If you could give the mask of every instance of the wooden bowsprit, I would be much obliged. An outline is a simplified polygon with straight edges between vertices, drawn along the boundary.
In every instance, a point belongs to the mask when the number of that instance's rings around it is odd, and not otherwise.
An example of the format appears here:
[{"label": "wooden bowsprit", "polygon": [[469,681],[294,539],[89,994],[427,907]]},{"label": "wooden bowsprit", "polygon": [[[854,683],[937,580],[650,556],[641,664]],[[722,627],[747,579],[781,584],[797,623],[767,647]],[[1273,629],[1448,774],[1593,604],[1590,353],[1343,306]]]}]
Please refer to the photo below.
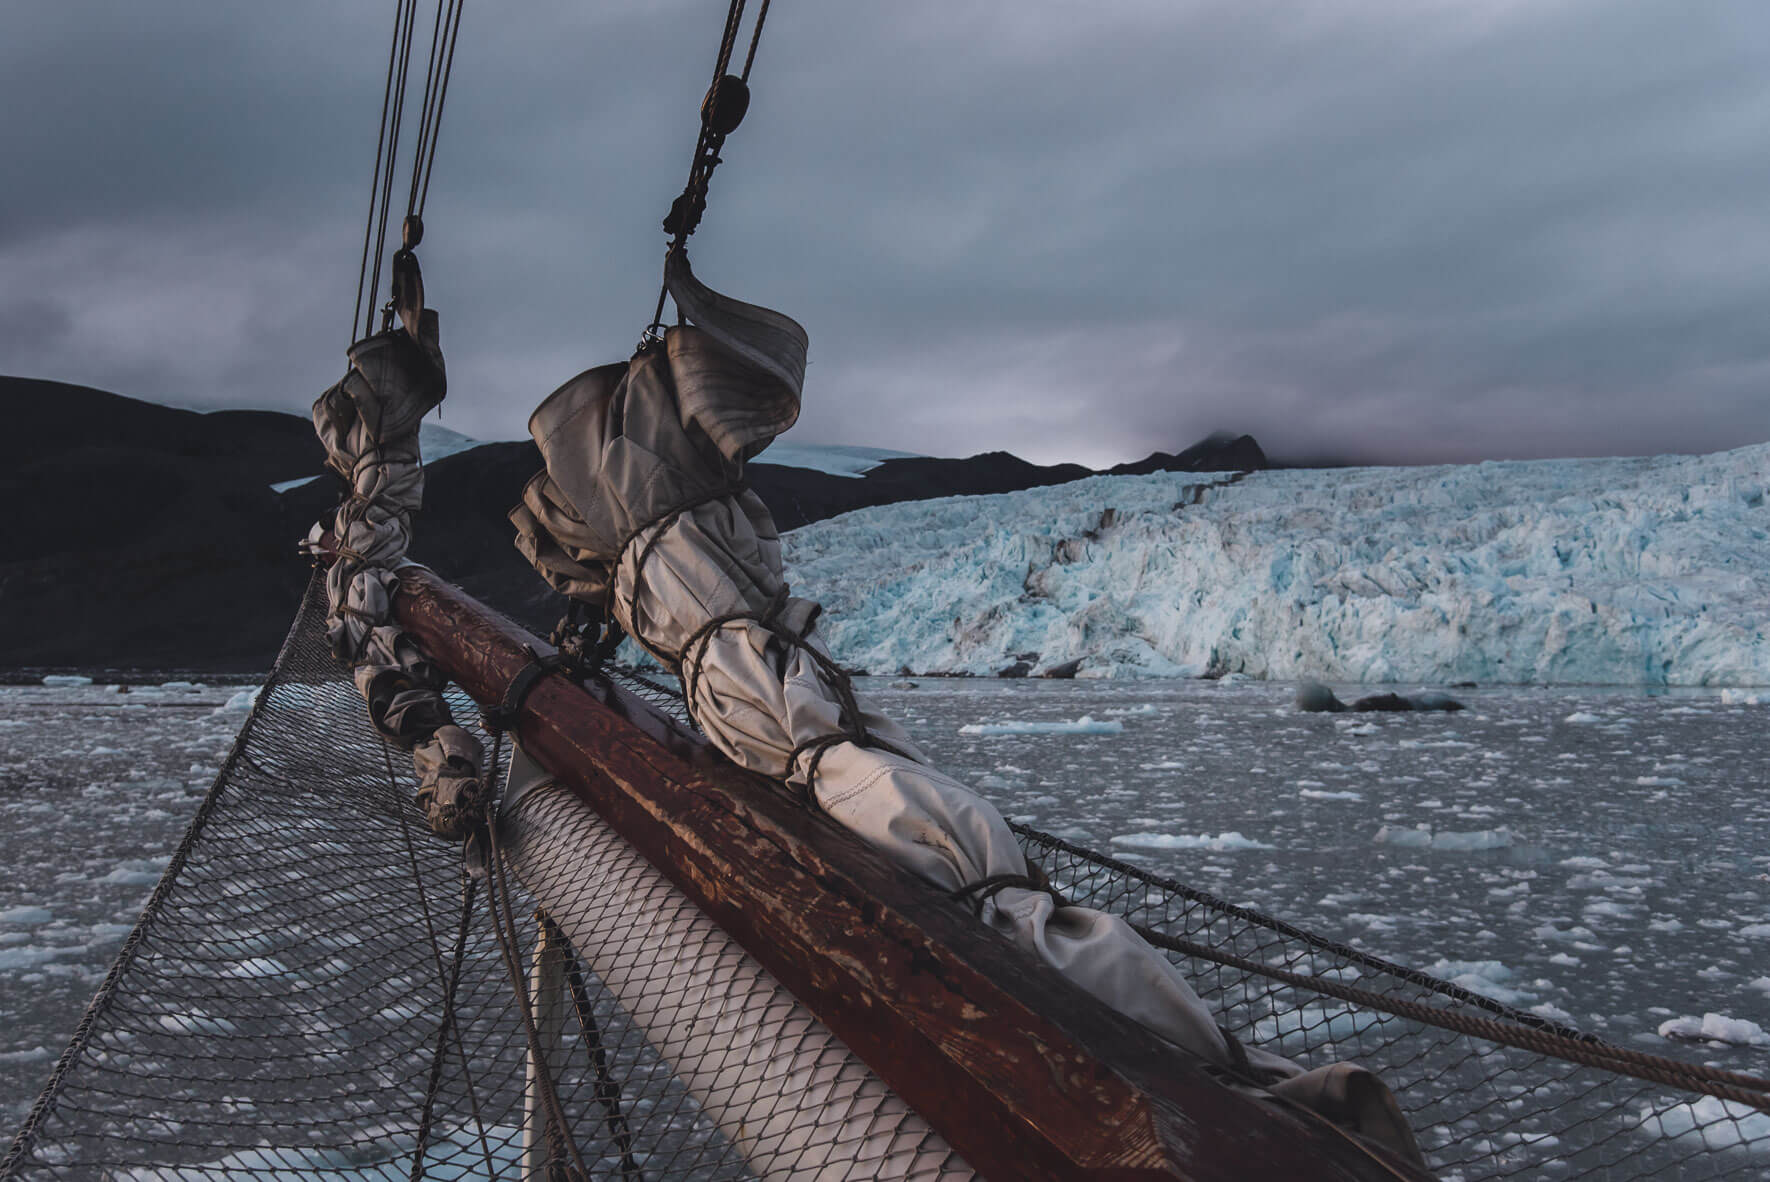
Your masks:
[{"label": "wooden bowsprit", "polygon": [[[605,679],[582,687],[550,674],[530,689],[512,731],[526,752],[622,836],[751,954],[985,1176],[1002,1179],[1425,1180],[1428,1176],[1293,1106],[1229,1086],[1205,1064],[1166,1045],[977,922],[966,908],[791,798],[779,783],[735,768],[698,736]],[[500,704],[511,681],[530,663],[535,638],[422,567],[402,568],[395,617],[464,690],[482,704]]]}]

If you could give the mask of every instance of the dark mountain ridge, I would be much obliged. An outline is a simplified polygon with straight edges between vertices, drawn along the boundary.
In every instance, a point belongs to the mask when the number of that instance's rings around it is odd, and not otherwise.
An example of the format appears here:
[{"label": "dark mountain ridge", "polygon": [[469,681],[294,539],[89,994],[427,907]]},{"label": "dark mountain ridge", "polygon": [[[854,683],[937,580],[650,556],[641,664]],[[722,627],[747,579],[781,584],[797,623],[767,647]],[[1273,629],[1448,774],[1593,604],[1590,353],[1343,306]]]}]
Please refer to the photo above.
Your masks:
[{"label": "dark mountain ridge", "polygon": [[[268,668],[302,594],[310,567],[295,548],[310,526],[338,502],[339,482],[329,475],[277,494],[269,486],[323,471],[323,452],[306,418],[271,411],[185,411],[62,382],[0,377],[0,413],[20,428],[23,457],[0,475],[0,497],[10,509],[0,527],[0,670],[256,672]],[[532,628],[544,631],[559,614],[560,601],[516,552],[506,514],[542,461],[532,442],[488,443],[429,465],[424,508],[415,525],[412,555]],[[747,477],[784,529],[873,505],[946,496],[1002,493],[1077,480],[1097,473],[1078,464],[1036,465],[1003,451],[962,459],[894,458],[856,478],[756,461]],[[1213,471],[1266,466],[1252,438],[1224,435],[1171,455],[1160,453],[1112,472]]]}]

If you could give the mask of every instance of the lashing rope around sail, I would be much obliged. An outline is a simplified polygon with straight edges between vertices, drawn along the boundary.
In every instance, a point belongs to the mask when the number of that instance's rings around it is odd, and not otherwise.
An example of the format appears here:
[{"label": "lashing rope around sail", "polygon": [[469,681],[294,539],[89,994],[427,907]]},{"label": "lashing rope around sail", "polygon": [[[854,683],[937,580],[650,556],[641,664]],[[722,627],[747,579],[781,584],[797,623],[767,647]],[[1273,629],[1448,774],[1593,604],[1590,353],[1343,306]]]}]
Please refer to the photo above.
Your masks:
[{"label": "lashing rope around sail", "polygon": [[[804,771],[806,787],[801,800],[808,807],[817,807],[812,786],[825,751],[843,743],[880,749],[908,758],[903,750],[871,733],[865,725],[849,672],[807,640],[816,618],[815,613],[801,633],[782,625],[778,615],[786,606],[787,594],[784,586],[762,611],[742,610],[719,614],[703,622],[677,650],[632,631],[635,642],[681,676],[683,700],[693,702],[707,647],[721,630],[735,624],[758,624],[786,646],[810,657],[838,699],[840,730],[805,740],[791,749],[778,778],[788,782],[799,768],[801,758],[810,757]],[[748,487],[741,479],[686,498],[625,533],[612,559],[608,599],[604,602],[605,627],[616,630],[614,572],[618,572],[629,549],[641,536],[646,539],[634,560],[629,616],[636,629],[645,565],[661,538],[688,512],[697,507],[742,494]]]}]

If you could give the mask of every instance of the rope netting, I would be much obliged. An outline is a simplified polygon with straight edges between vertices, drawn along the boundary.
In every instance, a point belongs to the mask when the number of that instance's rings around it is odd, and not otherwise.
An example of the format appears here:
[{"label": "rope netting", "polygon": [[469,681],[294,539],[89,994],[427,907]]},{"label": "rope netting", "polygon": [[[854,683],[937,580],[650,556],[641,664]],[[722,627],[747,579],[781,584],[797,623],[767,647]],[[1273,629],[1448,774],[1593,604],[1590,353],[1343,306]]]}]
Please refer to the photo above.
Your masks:
[{"label": "rope netting", "polygon": [[[175,856],[0,1169],[5,1178],[288,1179],[546,1178],[570,1157],[528,1109],[529,1045],[480,883],[464,873],[461,849],[428,837],[406,772],[365,723],[361,698],[326,649],[324,589],[316,581],[253,712]],[[1027,828],[1016,827],[1028,852],[1069,900],[1122,914],[1165,947],[1235,1036],[1308,1064],[1351,1058],[1374,1068],[1396,1093],[1440,1178],[1758,1178],[1770,1168],[1770,1114],[1750,1105],[1385,1012],[1379,1002],[1413,1005],[1575,1044],[1576,1032]],[[669,999],[709,989],[707,973],[658,970],[649,988],[640,1023],[589,965],[634,965],[642,944],[654,954],[669,901],[649,889],[626,892],[625,919],[600,927],[615,947],[569,949],[551,1075],[579,1157],[596,1177],[735,1179],[755,1176],[738,1143],[724,1136],[685,1082],[735,1069],[747,1097],[857,1154],[877,1153],[877,1177],[963,1171],[931,1137],[915,1141],[852,1118],[864,1095],[831,1101],[795,1073],[747,1078],[733,1038],[693,1038],[668,1023]],[[733,1008],[818,1064],[830,1053],[797,1010],[762,1001]],[[685,721],[671,686],[639,676],[616,675],[625,687]],[[541,925],[519,921],[523,965],[533,965]],[[511,881],[518,920],[534,916],[534,900]],[[1364,1001],[1323,994],[1341,985]]]},{"label": "rope netting", "polygon": [[[254,710],[173,860],[0,1169],[5,1178],[258,1179],[540,1178],[523,1163],[528,1042],[481,886],[462,925],[468,883],[460,847],[432,839],[413,803],[407,760],[394,761],[365,721],[362,699],[326,648],[324,584],[315,582]],[[751,1177],[747,1165],[594,977],[583,980],[607,1074],[599,1073],[574,1011],[565,1016],[567,1053],[557,1057],[554,1083],[584,1161],[597,1176],[626,1177],[724,1179]],[[531,963],[537,938],[533,901],[513,882],[523,964]],[[541,1157],[562,1157],[542,1139]]]}]

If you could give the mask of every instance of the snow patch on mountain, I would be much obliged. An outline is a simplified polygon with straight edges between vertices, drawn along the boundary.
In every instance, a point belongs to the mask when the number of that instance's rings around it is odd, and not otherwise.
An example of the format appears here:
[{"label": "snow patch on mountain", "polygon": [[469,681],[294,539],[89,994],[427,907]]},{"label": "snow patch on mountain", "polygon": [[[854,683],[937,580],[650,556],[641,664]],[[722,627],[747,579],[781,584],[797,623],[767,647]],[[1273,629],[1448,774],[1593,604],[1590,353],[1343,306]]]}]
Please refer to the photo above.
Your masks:
[{"label": "snow patch on mountain", "polygon": [[426,419],[420,425],[419,440],[422,462],[427,465],[435,463],[447,457],[474,449],[482,445],[483,441],[446,427],[432,420]]},{"label": "snow patch on mountain", "polygon": [[[430,420],[420,423],[419,439],[421,459],[424,464],[432,464],[447,457],[468,451],[483,445],[484,441],[468,436]],[[312,475],[274,483],[269,486],[273,492],[280,493],[304,486],[320,479],[320,475]]]},{"label": "snow patch on mountain", "polygon": [[1763,618],[1761,582],[1770,565],[1770,444],[1706,456],[1512,462],[1424,468],[1266,471],[1233,478],[1180,473],[1098,477],[1018,493],[889,504],[814,523],[785,537],[789,574],[797,589],[826,603],[819,627],[843,663],[875,672],[992,674],[1012,658],[1031,653],[1034,674],[1078,660],[1080,677],[1222,675],[1363,682],[1452,682],[1758,686],[1770,684],[1770,632]]},{"label": "snow patch on mountain", "polygon": [[889,459],[919,458],[916,454],[877,448],[837,445],[784,443],[776,441],[751,463],[768,464],[812,470],[832,475],[858,478]]}]

